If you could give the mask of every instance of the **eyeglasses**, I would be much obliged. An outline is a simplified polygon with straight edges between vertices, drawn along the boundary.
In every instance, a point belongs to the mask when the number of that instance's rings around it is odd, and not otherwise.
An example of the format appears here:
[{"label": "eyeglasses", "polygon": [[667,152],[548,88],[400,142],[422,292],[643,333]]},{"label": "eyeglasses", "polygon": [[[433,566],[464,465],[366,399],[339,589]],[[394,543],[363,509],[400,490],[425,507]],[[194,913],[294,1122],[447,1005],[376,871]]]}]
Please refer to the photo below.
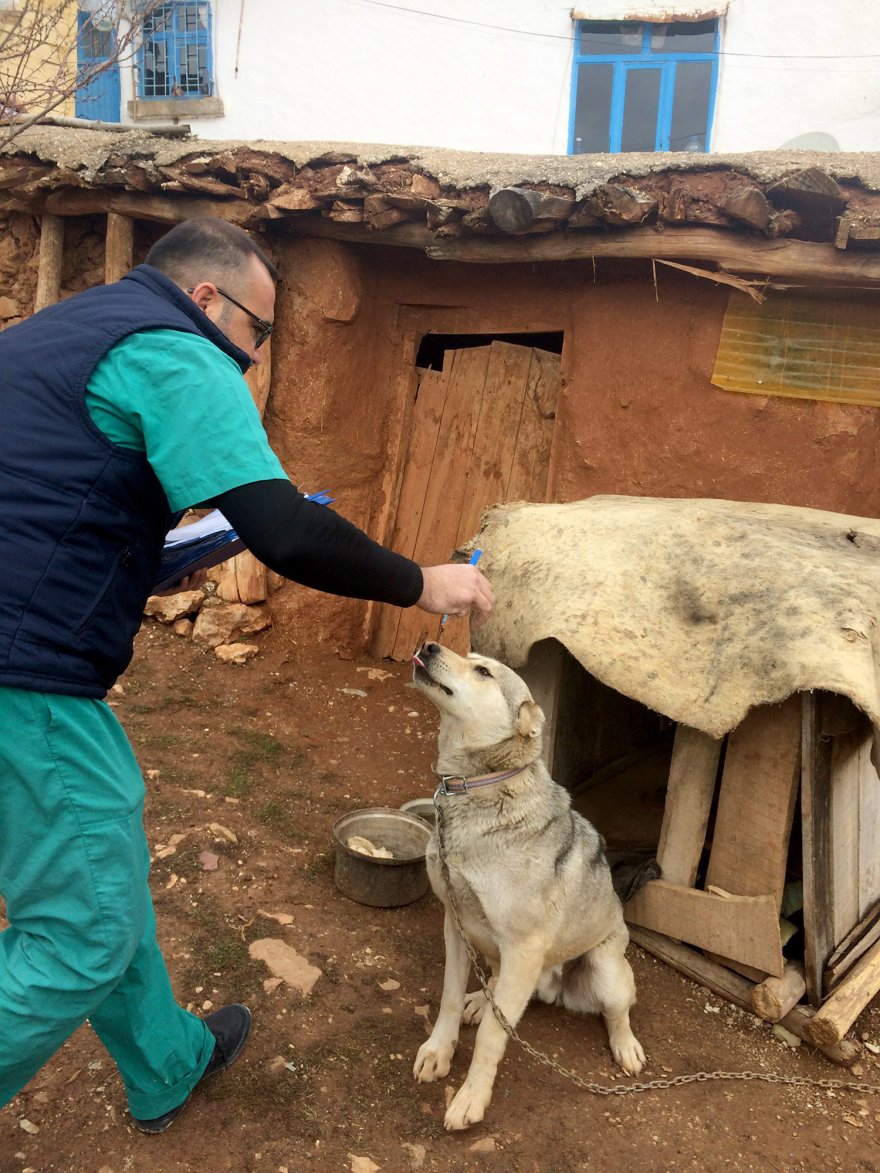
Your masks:
[{"label": "eyeglasses", "polygon": [[[254,345],[255,349],[259,349],[273,333],[274,325],[260,317],[230,295],[220,287],[215,285],[217,292],[223,297],[245,313],[253,320],[259,328]],[[192,294],[195,287],[187,289],[187,293]]]}]

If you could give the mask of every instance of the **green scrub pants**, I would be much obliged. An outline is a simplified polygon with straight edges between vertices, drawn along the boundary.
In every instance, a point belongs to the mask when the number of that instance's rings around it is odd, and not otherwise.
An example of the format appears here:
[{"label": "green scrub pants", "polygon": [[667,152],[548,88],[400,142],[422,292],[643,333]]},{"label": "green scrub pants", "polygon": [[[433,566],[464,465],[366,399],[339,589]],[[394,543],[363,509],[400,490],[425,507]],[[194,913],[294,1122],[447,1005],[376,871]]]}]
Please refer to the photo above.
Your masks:
[{"label": "green scrub pants", "polygon": [[0,1106],[8,1102],[87,1018],[119,1067],[133,1117],[152,1120],[182,1103],[198,1081],[213,1052],[214,1039],[202,1020],[177,1006],[156,937],[155,919],[148,888],[149,855],[142,822],[144,786],[131,746],[109,706],[98,700],[0,688],[0,887],[11,926],[0,934]]}]

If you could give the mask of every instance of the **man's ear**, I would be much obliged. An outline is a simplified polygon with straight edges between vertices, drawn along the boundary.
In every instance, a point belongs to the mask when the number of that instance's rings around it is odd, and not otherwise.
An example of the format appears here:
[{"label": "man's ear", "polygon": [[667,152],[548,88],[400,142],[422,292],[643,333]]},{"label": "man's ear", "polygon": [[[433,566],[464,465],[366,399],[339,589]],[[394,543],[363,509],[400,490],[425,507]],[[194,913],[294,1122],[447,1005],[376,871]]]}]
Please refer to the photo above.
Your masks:
[{"label": "man's ear", "polygon": [[532,739],[539,737],[543,729],[545,718],[543,711],[537,703],[532,700],[526,700],[520,705],[516,723],[516,730],[521,736]]}]

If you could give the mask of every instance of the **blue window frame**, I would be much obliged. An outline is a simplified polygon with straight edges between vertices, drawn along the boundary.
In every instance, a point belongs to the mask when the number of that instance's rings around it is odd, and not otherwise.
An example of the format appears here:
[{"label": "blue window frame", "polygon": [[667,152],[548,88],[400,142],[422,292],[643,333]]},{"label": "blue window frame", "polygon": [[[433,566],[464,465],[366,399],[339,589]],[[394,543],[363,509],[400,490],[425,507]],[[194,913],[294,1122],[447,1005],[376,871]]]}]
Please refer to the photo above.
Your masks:
[{"label": "blue window frame", "polygon": [[576,21],[569,145],[569,153],[648,151],[708,151],[718,71],[718,19],[693,22],[654,23],[580,20]]},{"label": "blue window frame", "polygon": [[170,0],[155,7],[144,16],[138,53],[138,98],[187,98],[211,96],[214,92],[212,55],[211,6],[207,0]]}]

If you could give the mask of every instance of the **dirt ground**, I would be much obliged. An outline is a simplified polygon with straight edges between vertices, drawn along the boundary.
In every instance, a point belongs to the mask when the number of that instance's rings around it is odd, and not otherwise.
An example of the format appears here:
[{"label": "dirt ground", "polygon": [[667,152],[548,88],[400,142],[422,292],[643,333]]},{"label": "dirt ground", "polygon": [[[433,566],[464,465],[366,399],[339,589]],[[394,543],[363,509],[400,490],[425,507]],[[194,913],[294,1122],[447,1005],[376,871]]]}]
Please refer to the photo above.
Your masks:
[{"label": "dirt ground", "polygon": [[[410,1074],[414,1056],[438,1007],[443,967],[442,917],[432,894],[404,908],[381,910],[354,904],[335,889],[331,826],[341,814],[361,806],[390,805],[431,793],[436,713],[409,683],[408,666],[346,658],[264,633],[256,660],[233,668],[150,620],[139,634],[134,663],[112,701],[134,744],[148,782],[147,833],[155,858],[152,881],[160,935],[178,998],[200,1013],[239,999],[252,1007],[255,1027],[248,1048],[233,1069],[205,1085],[166,1135],[148,1138],[132,1128],[116,1069],[88,1027],[81,1029],[0,1116],[1,1173],[190,1173],[293,1173],[297,1171],[519,1170],[564,1173],[569,1170],[880,1170],[880,1095],[755,1082],[706,1082],[618,1098],[586,1094],[511,1044],[503,1061],[487,1120],[466,1133],[447,1134],[442,1127],[447,1083],[460,1085],[472,1047],[472,1031],[465,1030],[449,1082],[418,1086]],[[793,1050],[772,1036],[769,1028],[631,946],[640,999],[632,1022],[648,1054],[647,1081],[697,1071],[747,1071],[822,1079],[853,1078],[803,1045]],[[522,1032],[532,1044],[596,1083],[618,1083],[600,1022],[533,1005],[523,1019]],[[247,946],[260,938],[281,939],[321,972],[308,996],[285,983],[272,990],[266,963],[252,959]],[[859,1078],[880,1084],[880,1007],[874,1005],[859,1018],[853,1034],[867,1044]],[[204,870],[204,852],[218,856],[217,870]]]}]

